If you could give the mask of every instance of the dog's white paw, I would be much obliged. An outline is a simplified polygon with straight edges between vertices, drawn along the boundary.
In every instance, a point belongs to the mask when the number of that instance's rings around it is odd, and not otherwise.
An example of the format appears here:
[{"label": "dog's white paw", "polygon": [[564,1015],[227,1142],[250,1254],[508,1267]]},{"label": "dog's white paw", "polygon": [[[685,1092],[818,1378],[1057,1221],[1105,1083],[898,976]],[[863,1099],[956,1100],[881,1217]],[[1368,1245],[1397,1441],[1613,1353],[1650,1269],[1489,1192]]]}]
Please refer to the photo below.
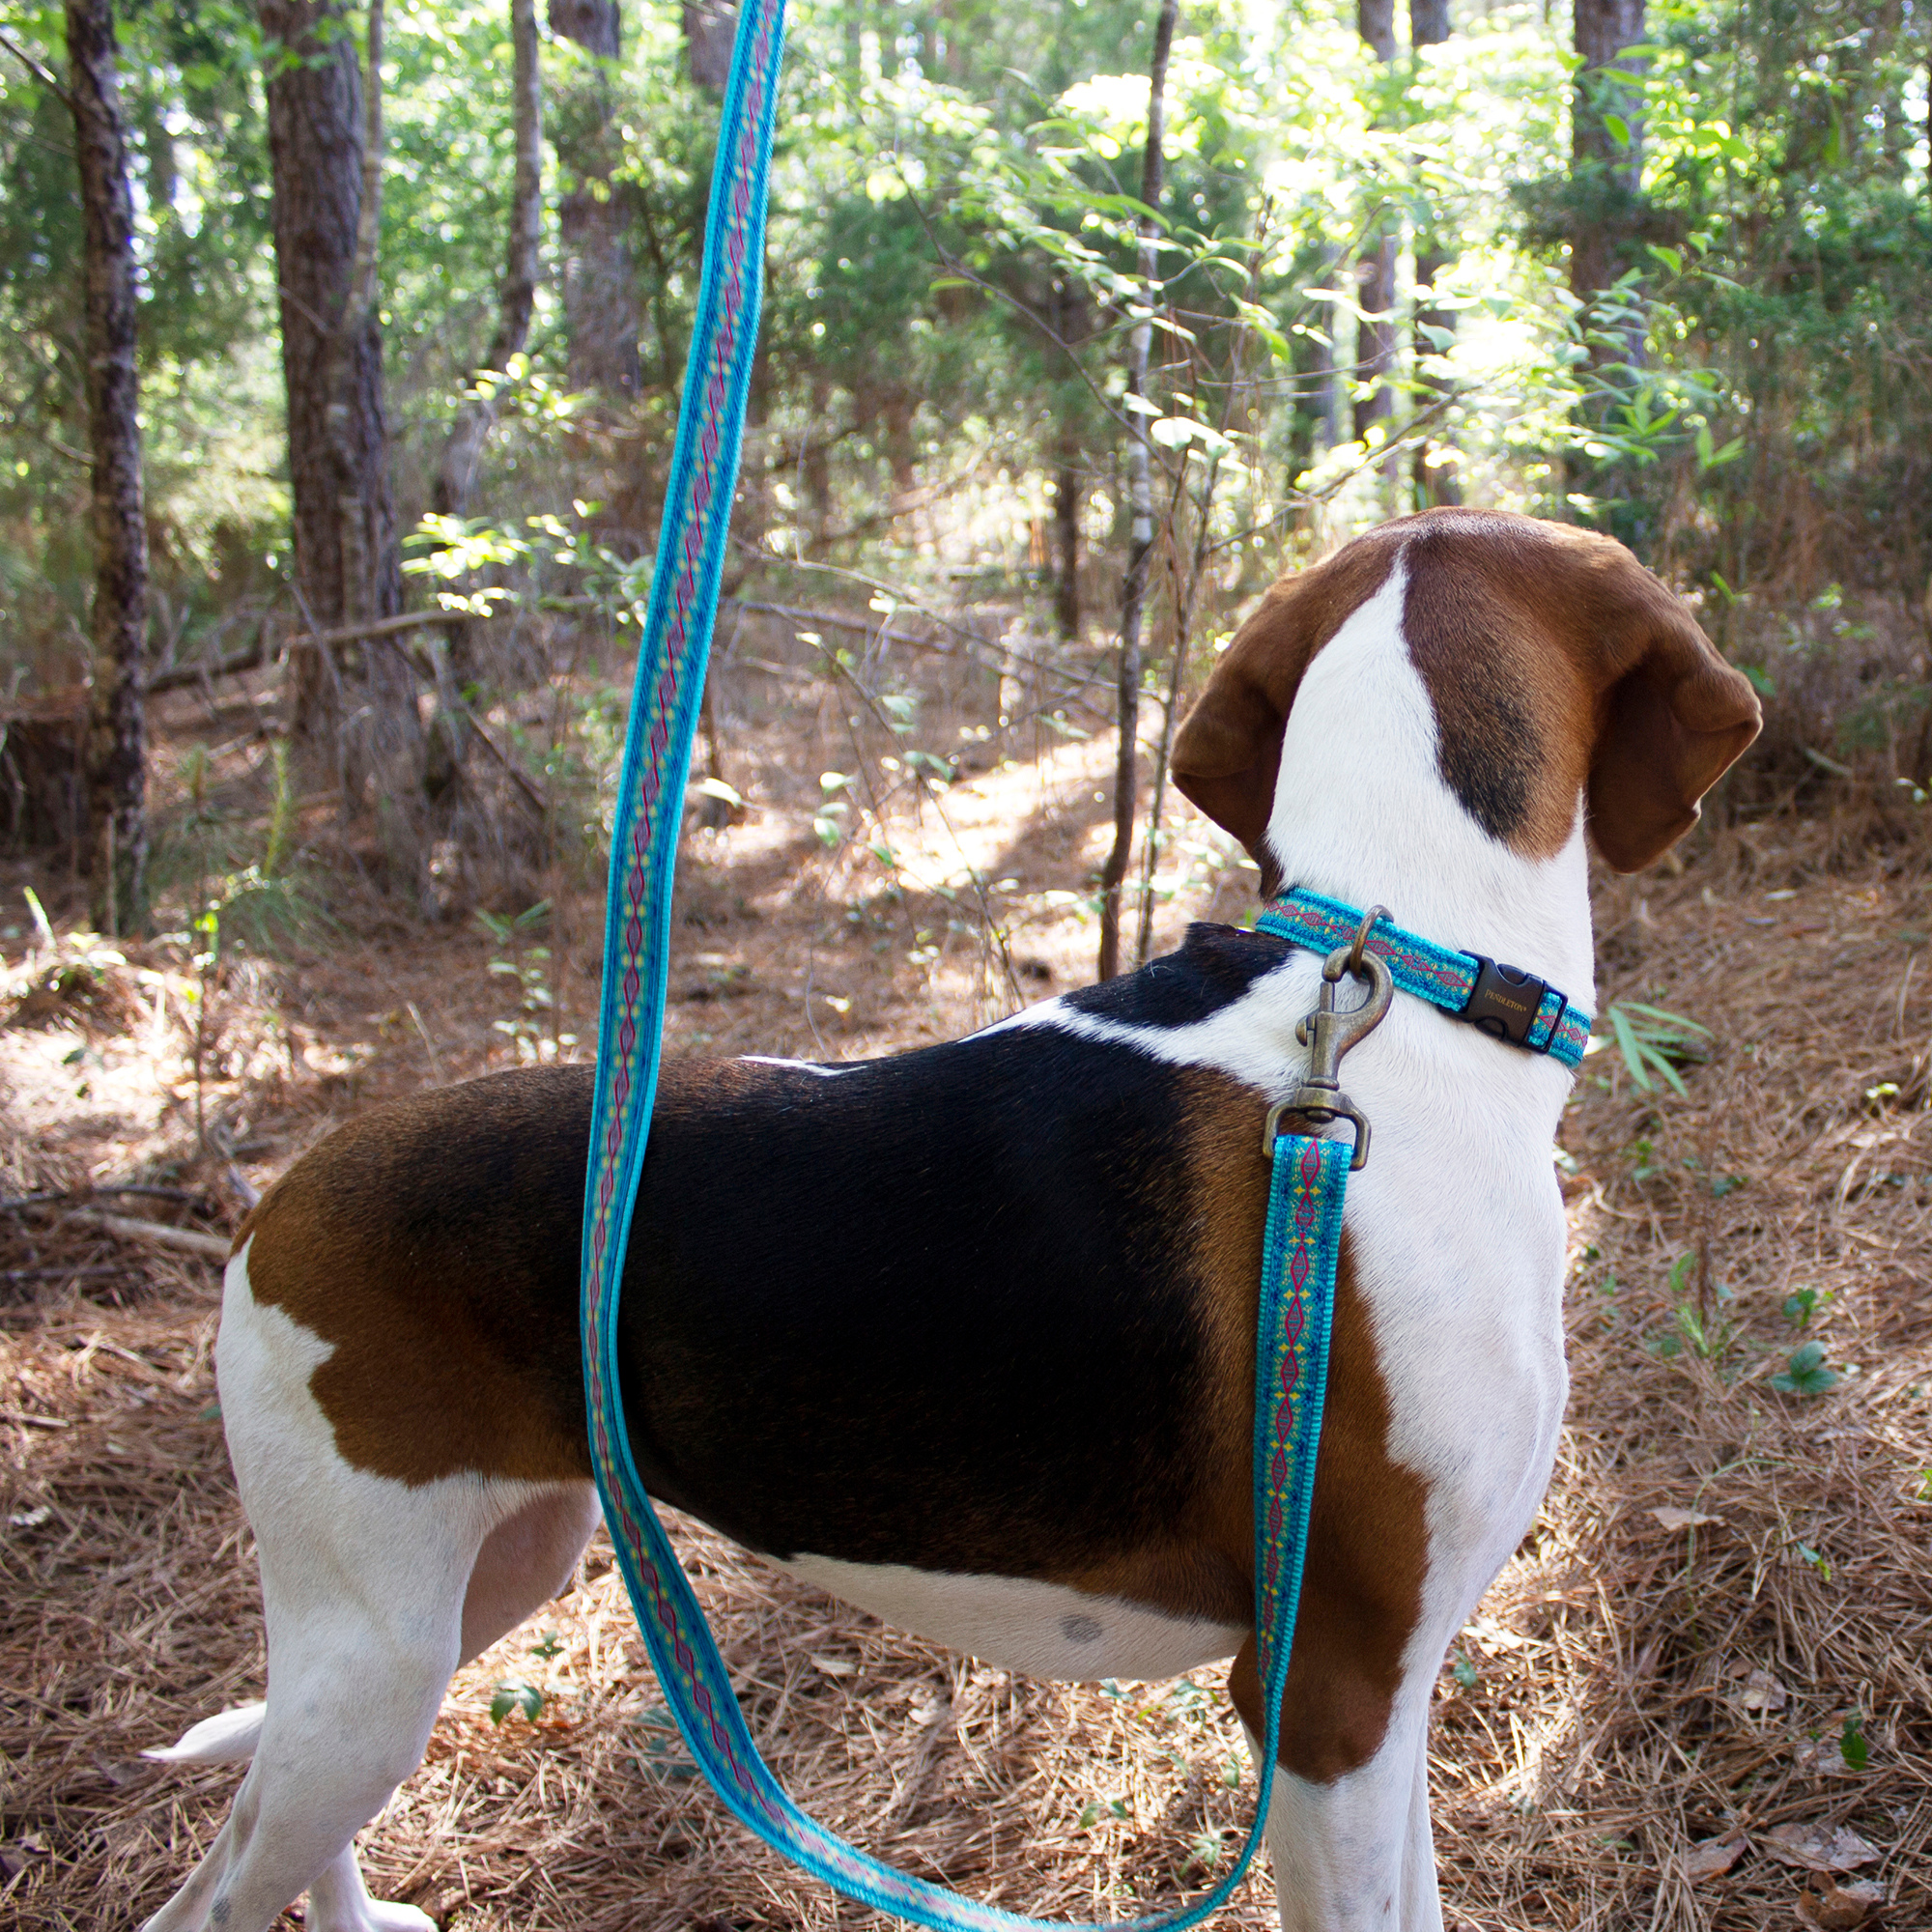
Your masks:
[{"label": "dog's white paw", "polygon": [[322,1917],[315,1912],[313,1898],[308,1918],[309,1932],[439,1932],[437,1921],[413,1906],[363,1897],[348,1917]]}]

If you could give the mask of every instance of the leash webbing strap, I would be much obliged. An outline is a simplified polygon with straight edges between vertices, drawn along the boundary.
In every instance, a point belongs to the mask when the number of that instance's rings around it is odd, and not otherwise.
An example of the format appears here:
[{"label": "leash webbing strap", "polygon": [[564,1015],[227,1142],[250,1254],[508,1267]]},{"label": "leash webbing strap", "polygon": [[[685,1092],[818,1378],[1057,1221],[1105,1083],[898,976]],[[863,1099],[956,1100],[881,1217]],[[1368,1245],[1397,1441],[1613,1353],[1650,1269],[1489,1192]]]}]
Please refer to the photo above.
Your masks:
[{"label": "leash webbing strap", "polygon": [[[647,1496],[632,1454],[621,1391],[618,1321],[623,1269],[657,1083],[676,850],[736,473],[758,315],[769,157],[783,30],[783,0],[748,0],[741,10],[712,185],[697,312],[631,709],[612,839],[597,1067],[582,1250],[582,1327],[590,1443],[596,1481],[620,1567],[667,1703],[694,1757],[729,1809],[759,1836],[845,1895],[938,1932],[1030,1932],[1037,1923],[887,1867],[817,1824],[792,1803],[762,1761],[689,1581]],[[1257,1348],[1254,1464],[1258,1662],[1267,1714],[1257,1816],[1239,1860],[1203,1900],[1134,1921],[1139,1932],[1179,1932],[1208,1917],[1232,1894],[1263,1838],[1269,1804],[1317,1460],[1350,1148],[1344,1143],[1281,1135],[1274,1144]]]},{"label": "leash webbing strap", "polygon": [[[1580,1064],[1592,1026],[1592,1015],[1571,1005],[1564,993],[1525,972],[1466,952],[1444,947],[1399,927],[1384,916],[1371,929],[1364,949],[1385,960],[1397,987],[1496,1037],[1556,1060],[1575,1070]],[[1256,922],[1256,928],[1323,954],[1353,940],[1363,918],[1362,911],[1298,886],[1271,900]]]}]

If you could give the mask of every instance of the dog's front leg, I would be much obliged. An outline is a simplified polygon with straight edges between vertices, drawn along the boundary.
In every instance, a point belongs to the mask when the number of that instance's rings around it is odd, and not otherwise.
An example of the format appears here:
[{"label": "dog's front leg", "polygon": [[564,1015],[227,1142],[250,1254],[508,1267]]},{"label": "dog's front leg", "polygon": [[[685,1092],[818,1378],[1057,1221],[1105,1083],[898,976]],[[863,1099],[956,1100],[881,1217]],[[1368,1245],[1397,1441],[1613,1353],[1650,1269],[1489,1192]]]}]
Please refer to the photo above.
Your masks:
[{"label": "dog's front leg", "polygon": [[[1322,1658],[1320,1668],[1293,1668],[1285,1704],[1281,1757],[1276,1765],[1267,1837],[1283,1932],[1439,1932],[1441,1917],[1430,1822],[1425,1744],[1433,1671],[1412,1672],[1390,1696],[1376,1673],[1341,1658]],[[1236,1661],[1230,1684],[1260,1774],[1262,1701],[1251,1638]]]}]

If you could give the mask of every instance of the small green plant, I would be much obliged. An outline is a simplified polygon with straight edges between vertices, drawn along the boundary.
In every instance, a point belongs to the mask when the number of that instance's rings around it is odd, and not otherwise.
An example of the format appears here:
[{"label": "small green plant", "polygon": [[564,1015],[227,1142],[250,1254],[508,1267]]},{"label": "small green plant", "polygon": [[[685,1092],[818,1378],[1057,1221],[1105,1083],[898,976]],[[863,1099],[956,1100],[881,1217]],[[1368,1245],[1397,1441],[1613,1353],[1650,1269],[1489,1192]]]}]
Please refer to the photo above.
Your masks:
[{"label": "small green plant", "polygon": [[1655,1079],[1660,1078],[1680,1095],[1687,1093],[1678,1068],[1707,1058],[1710,1030],[1688,1017],[1638,1002],[1612,1002],[1607,1010],[1611,1031],[1633,1083],[1645,1093],[1655,1092]]},{"label": "small green plant", "polygon": [[833,771],[821,773],[819,783],[824,797],[814,816],[813,832],[827,849],[836,849],[847,836],[844,822],[851,812],[850,803],[838,795],[854,782],[853,776]]},{"label": "small green plant", "polygon": [[562,1653],[564,1646],[557,1633],[554,1630],[546,1630],[541,1633],[539,1642],[529,1647],[529,1655],[546,1662],[554,1660]]},{"label": "small green plant", "polygon": [[1800,1542],[1795,1545],[1795,1552],[1799,1559],[1816,1571],[1824,1580],[1829,1581],[1833,1575],[1833,1564],[1820,1551],[1807,1544]]},{"label": "small green plant", "polygon": [[1225,1855],[1225,1845],[1222,1832],[1209,1828],[1202,1831],[1190,1839],[1188,1863],[1191,1868],[1205,1872],[1211,1872],[1219,1868]]},{"label": "small green plant", "polygon": [[1869,1756],[1868,1742],[1863,1733],[1861,1714],[1855,1710],[1845,1715],[1839,1742],[1840,1754],[1847,1769],[1855,1773],[1862,1773],[1867,1767]]},{"label": "small green plant", "polygon": [[1478,1681],[1478,1672],[1472,1662],[1466,1657],[1458,1652],[1451,1665],[1451,1673],[1457,1683],[1463,1689],[1472,1689]]},{"label": "small green plant", "polygon": [[1797,1289],[1784,1299],[1781,1311],[1787,1321],[1800,1329],[1807,1328],[1814,1317],[1832,1299],[1832,1290],[1822,1291],[1808,1286]]},{"label": "small green plant", "polygon": [[526,936],[549,918],[553,907],[547,898],[509,918],[480,910],[474,915],[478,923],[504,951],[489,962],[490,975],[514,980],[519,998],[515,1016],[493,1022],[493,1028],[512,1040],[520,1064],[527,1065],[560,1058],[564,1048],[576,1044],[576,1035],[558,1031],[554,999],[549,981],[551,949],[526,943]]},{"label": "small green plant", "polygon": [[1770,1378],[1771,1385],[1783,1393],[1807,1397],[1822,1395],[1835,1386],[1840,1378],[1839,1375],[1826,1365],[1826,1350],[1823,1343],[1808,1341],[1790,1353],[1785,1370]]},{"label": "small green plant", "polygon": [[1690,1279],[1699,1263],[1695,1253],[1678,1255],[1671,1266],[1671,1319],[1677,1329],[1676,1335],[1658,1335],[1650,1345],[1653,1354],[1680,1354],[1688,1347],[1700,1362],[1720,1362],[1730,1350],[1734,1332],[1729,1308],[1734,1293],[1719,1281],[1714,1293],[1717,1307],[1709,1311]]},{"label": "small green plant", "polygon": [[1078,1815],[1077,1829],[1089,1830],[1099,1824],[1128,1818],[1128,1809],[1125,1801],[1120,1798],[1103,1799],[1097,1797],[1089,1801]]},{"label": "small green plant", "polygon": [[497,1684],[490,1707],[492,1723],[499,1725],[513,1714],[519,1712],[529,1721],[534,1721],[543,1710],[544,1696],[540,1690],[521,1680],[506,1680]]}]

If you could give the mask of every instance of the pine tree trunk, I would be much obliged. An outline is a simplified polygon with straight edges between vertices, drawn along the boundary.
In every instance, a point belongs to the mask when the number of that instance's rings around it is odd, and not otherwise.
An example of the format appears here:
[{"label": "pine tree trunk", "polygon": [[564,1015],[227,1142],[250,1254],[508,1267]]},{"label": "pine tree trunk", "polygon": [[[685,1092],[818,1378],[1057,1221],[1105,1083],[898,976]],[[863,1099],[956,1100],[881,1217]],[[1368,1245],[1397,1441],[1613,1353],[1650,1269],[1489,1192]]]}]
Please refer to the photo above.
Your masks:
[{"label": "pine tree trunk", "polygon": [[[541,268],[543,109],[534,0],[510,0],[513,51],[513,117],[516,161],[504,270],[498,289],[498,320],[482,368],[501,373],[526,347]],[[464,402],[452,426],[438,471],[433,499],[439,515],[463,515],[497,414],[493,400],[480,397]]]},{"label": "pine tree trunk", "polygon": [[[638,300],[633,269],[624,235],[624,209],[612,181],[622,154],[613,89],[608,69],[600,65],[584,72],[558,104],[557,153],[572,183],[558,201],[559,282],[568,334],[567,381],[574,389],[593,390],[611,400],[635,397],[639,387]],[[620,0],[549,0],[548,15],[552,31],[579,45],[598,63],[615,64],[621,53]]]},{"label": "pine tree trunk", "polygon": [[[1130,856],[1137,811],[1139,708],[1143,617],[1154,533],[1151,453],[1145,414],[1131,411],[1127,459],[1130,524],[1128,565],[1123,587],[1122,635],[1117,682],[1118,743],[1114,799],[1114,842],[1100,874],[1101,907],[1097,976],[1102,982],[1119,974],[1122,886]],[[1149,211],[1157,211],[1163,187],[1165,83],[1178,12],[1177,0],[1162,0],[1151,56],[1148,129],[1140,199]],[[1146,395],[1151,345],[1151,311],[1158,298],[1158,228],[1150,214],[1140,224],[1141,314],[1129,332],[1126,392],[1131,399]]]},{"label": "pine tree trunk", "polygon": [[[362,75],[341,0],[258,0],[269,54],[268,105],[298,601],[304,624],[321,631],[399,612],[402,603],[384,400],[382,342],[374,294],[374,211],[363,206],[381,156],[370,156]],[[291,725],[296,737],[326,755],[337,753],[343,711],[335,667],[321,652],[298,649],[293,662]],[[390,654],[371,652],[372,668]]]},{"label": "pine tree trunk", "polygon": [[[1360,305],[1366,315],[1359,327],[1356,371],[1357,381],[1374,385],[1354,402],[1353,432],[1356,440],[1365,440],[1373,424],[1389,422],[1395,407],[1391,382],[1396,360],[1396,280],[1400,238],[1398,210],[1386,204],[1377,212],[1372,237],[1357,265]],[[1388,69],[1395,61],[1394,0],[1358,0],[1358,32],[1378,64]]]},{"label": "pine tree trunk", "polygon": [[[1079,582],[1079,526],[1082,501],[1081,456],[1077,433],[1070,413],[1063,410],[1056,437],[1054,497],[1054,571],[1056,622],[1063,641],[1073,642],[1079,636],[1082,615]],[[1065,277],[1053,283],[1054,328],[1063,346],[1071,342],[1082,318],[1080,303]]]},{"label": "pine tree trunk", "polygon": [[[479,372],[503,373],[526,343],[541,269],[543,109],[535,0],[509,0],[513,54],[513,124],[516,158],[503,273],[498,286],[498,321]],[[453,626],[440,646],[439,705],[425,747],[424,789],[432,800],[443,798],[458,778],[469,741],[469,718],[457,696],[473,682],[474,642],[471,623]],[[495,397],[478,393],[461,403],[446,440],[432,491],[433,507],[439,515],[460,518],[465,514],[497,413]]]},{"label": "pine tree trunk", "polygon": [[[1628,265],[1621,259],[1630,244],[1642,171],[1640,91],[1601,71],[1618,61],[1624,48],[1642,43],[1645,31],[1645,0],[1574,0],[1575,48],[1580,64],[1574,96],[1572,181],[1576,221],[1572,236],[1571,288],[1585,300],[1612,284]],[[1629,141],[1619,141],[1605,118],[1617,115],[1629,129]]]},{"label": "pine tree trunk", "polygon": [[[1413,352],[1420,391],[1418,400],[1425,408],[1446,393],[1446,381],[1426,369],[1426,358],[1447,353],[1440,336],[1455,329],[1455,313],[1427,298],[1417,299],[1413,320]],[[1431,441],[1426,434],[1414,455],[1412,475],[1415,509],[1461,502],[1461,490],[1454,466],[1431,461]],[[1445,233],[1432,218],[1416,242],[1416,282],[1419,289],[1434,289],[1454,263]],[[1447,0],[1410,0],[1411,48],[1444,43],[1452,31]]]},{"label": "pine tree trunk", "polygon": [[727,81],[737,24],[737,8],[726,0],[682,0],[682,23],[689,75],[695,85],[714,93],[722,93]]},{"label": "pine tree trunk", "polygon": [[144,694],[148,579],[136,356],[137,307],[132,208],[119,94],[111,0],[65,0],[70,86],[84,226],[86,387],[90,433],[95,584],[92,613],[92,687],[86,756],[93,924],[103,933],[134,932],[143,922],[147,846]]},{"label": "pine tree trunk", "polygon": [[1078,639],[1082,617],[1079,580],[1079,526],[1082,490],[1077,461],[1078,453],[1071,435],[1063,428],[1054,481],[1055,559],[1054,564],[1056,624],[1063,641],[1072,642]]}]

